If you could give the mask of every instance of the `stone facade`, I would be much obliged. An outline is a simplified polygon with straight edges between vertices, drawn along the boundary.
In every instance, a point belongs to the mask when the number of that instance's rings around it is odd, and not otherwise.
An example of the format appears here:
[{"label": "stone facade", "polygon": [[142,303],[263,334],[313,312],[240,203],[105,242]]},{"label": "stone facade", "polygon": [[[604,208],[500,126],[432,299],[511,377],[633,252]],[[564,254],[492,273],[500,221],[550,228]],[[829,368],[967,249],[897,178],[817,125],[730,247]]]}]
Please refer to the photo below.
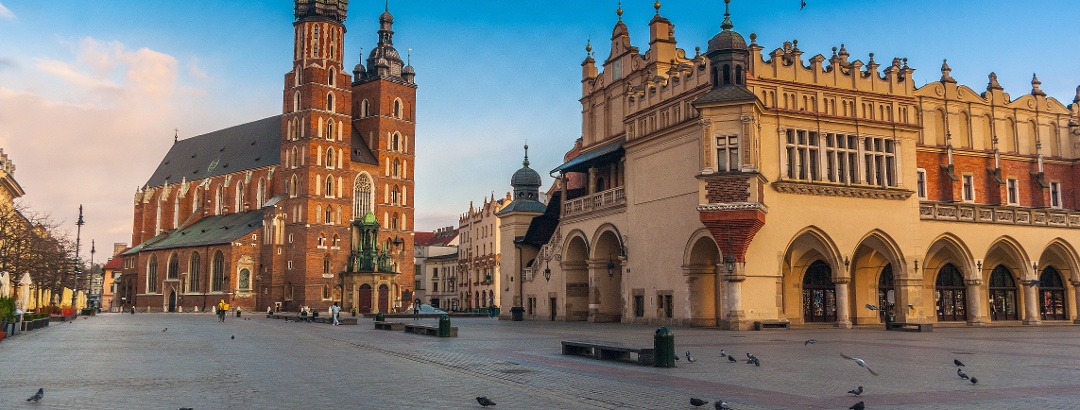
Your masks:
[{"label": "stone facade", "polygon": [[561,213],[550,234],[519,261],[503,261],[503,273],[530,265],[550,268],[550,279],[526,281],[520,295],[541,301],[525,317],[538,320],[578,320],[718,327],[743,330],[764,319],[842,327],[895,321],[952,324],[1069,322],[1077,319],[1080,296],[1080,259],[1073,244],[1080,242],[1076,189],[1080,108],[1045,96],[1034,77],[1031,90],[1014,97],[1003,91],[992,72],[984,93],[955,83],[944,63],[939,81],[916,87],[905,59],[897,58],[882,66],[871,53],[866,61],[851,58],[844,45],[805,60],[796,40],[767,52],[752,33],[748,42],[736,31],[729,13],[704,52],[689,54],[675,45],[674,24],[662,16],[658,7],[650,23],[649,49],[642,53],[631,42],[621,15],[613,30],[609,54],[598,67],[589,44],[582,68],[582,138],[558,169]]}]

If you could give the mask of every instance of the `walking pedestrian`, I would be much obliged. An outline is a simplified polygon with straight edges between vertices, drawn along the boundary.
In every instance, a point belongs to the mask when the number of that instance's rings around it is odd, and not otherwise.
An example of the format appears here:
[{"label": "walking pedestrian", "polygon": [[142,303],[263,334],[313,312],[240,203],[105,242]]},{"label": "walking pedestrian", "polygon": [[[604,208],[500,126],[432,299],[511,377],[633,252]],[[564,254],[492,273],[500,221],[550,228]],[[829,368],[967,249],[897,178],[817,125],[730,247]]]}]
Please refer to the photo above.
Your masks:
[{"label": "walking pedestrian", "polygon": [[331,306],[331,312],[333,323],[336,327],[339,323],[338,317],[340,312],[340,308],[336,302]]}]

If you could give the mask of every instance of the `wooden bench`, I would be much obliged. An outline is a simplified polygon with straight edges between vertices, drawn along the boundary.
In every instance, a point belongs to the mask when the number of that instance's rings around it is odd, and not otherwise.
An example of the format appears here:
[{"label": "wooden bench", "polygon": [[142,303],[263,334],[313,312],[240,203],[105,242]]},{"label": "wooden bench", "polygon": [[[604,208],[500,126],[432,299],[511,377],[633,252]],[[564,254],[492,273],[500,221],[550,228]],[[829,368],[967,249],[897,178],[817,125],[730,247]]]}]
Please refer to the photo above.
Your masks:
[{"label": "wooden bench", "polygon": [[[434,336],[439,336],[439,327],[436,325],[410,324],[404,324],[404,332]],[[458,337],[458,328],[452,326],[450,329],[450,333],[449,337]]]},{"label": "wooden bench", "polygon": [[923,332],[933,332],[933,325],[928,323],[918,323],[896,322],[891,322],[886,324],[886,330],[901,330]]},{"label": "wooden bench", "polygon": [[634,362],[640,365],[653,365],[654,348],[638,348],[609,342],[591,341],[569,340],[561,340],[562,348],[562,354],[567,355],[576,355],[594,358],[598,360],[613,360]]},{"label": "wooden bench", "polygon": [[786,321],[776,320],[766,320],[762,321],[754,321],[754,329],[758,331],[768,329],[784,329],[786,330],[790,328],[790,322]]},{"label": "wooden bench", "polygon": [[405,323],[399,322],[378,321],[374,321],[374,326],[376,330],[384,330],[399,331],[404,330]]}]

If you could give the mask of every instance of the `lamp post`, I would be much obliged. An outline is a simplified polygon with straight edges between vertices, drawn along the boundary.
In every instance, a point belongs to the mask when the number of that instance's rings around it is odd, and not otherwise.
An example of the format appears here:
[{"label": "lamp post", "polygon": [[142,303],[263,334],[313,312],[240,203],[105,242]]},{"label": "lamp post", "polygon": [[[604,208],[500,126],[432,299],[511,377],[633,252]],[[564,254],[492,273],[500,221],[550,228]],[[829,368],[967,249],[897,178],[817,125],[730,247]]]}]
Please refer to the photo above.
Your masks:
[{"label": "lamp post", "polygon": [[83,215],[83,208],[80,203],[79,210],[79,215],[76,223],[77,227],[77,234],[75,250],[75,266],[73,271],[72,292],[72,300],[71,305],[74,310],[77,300],[79,275],[81,272],[79,254],[81,234],[81,228],[84,224]]},{"label": "lamp post", "polygon": [[613,277],[615,273],[615,267],[616,267],[613,261],[613,258],[612,253],[609,252],[609,260],[607,266],[607,271],[609,278],[613,278]]},{"label": "lamp post", "polygon": [[[90,252],[91,254],[91,259],[90,272],[88,276],[87,282],[87,286],[90,291],[90,296],[92,297],[96,296],[96,292],[94,290],[94,280],[95,276],[94,267],[94,256],[96,251],[95,244],[95,240],[92,239],[92,244]],[[88,307],[92,307],[88,302]]]}]

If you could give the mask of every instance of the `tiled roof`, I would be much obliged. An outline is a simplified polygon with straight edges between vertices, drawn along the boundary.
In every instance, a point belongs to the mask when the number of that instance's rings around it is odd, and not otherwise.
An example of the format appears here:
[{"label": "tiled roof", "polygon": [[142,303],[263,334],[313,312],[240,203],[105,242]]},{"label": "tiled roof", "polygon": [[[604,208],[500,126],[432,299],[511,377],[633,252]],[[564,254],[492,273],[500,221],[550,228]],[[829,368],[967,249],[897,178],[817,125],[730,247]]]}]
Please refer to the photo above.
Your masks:
[{"label": "tiled roof", "polygon": [[743,87],[731,85],[727,85],[712,90],[704,94],[693,102],[695,104],[724,102],[749,101],[757,100],[757,96]]},{"label": "tiled roof", "polygon": [[263,214],[261,210],[255,210],[241,213],[205,217],[192,225],[183,229],[170,231],[167,237],[142,249],[146,251],[199,246],[227,244],[238,238],[262,227]]},{"label": "tiled roof", "polygon": [[521,212],[544,213],[546,208],[546,205],[538,201],[525,199],[518,199],[513,201],[495,214],[499,216],[512,212]]},{"label": "tiled roof", "polygon": [[451,254],[435,256],[429,257],[425,259],[428,262],[434,261],[449,260],[457,260],[459,256],[459,252],[455,252]]},{"label": "tiled roof", "polygon": [[100,268],[106,270],[118,270],[123,268],[123,259],[118,256],[109,259],[107,263]]},{"label": "tiled roof", "polygon": [[353,128],[350,158],[353,162],[366,163],[364,164],[378,165],[378,161],[374,154],[370,149],[367,144],[357,130]]},{"label": "tiled roof", "polygon": [[145,185],[150,186],[161,186],[168,182],[177,183],[185,178],[190,181],[268,166],[272,166],[280,163],[281,130],[281,116],[279,115],[248,123],[242,124],[175,142]]},{"label": "tiled roof", "polygon": [[446,246],[458,236],[458,229],[440,229],[440,230],[429,232],[414,232],[414,246]]}]

